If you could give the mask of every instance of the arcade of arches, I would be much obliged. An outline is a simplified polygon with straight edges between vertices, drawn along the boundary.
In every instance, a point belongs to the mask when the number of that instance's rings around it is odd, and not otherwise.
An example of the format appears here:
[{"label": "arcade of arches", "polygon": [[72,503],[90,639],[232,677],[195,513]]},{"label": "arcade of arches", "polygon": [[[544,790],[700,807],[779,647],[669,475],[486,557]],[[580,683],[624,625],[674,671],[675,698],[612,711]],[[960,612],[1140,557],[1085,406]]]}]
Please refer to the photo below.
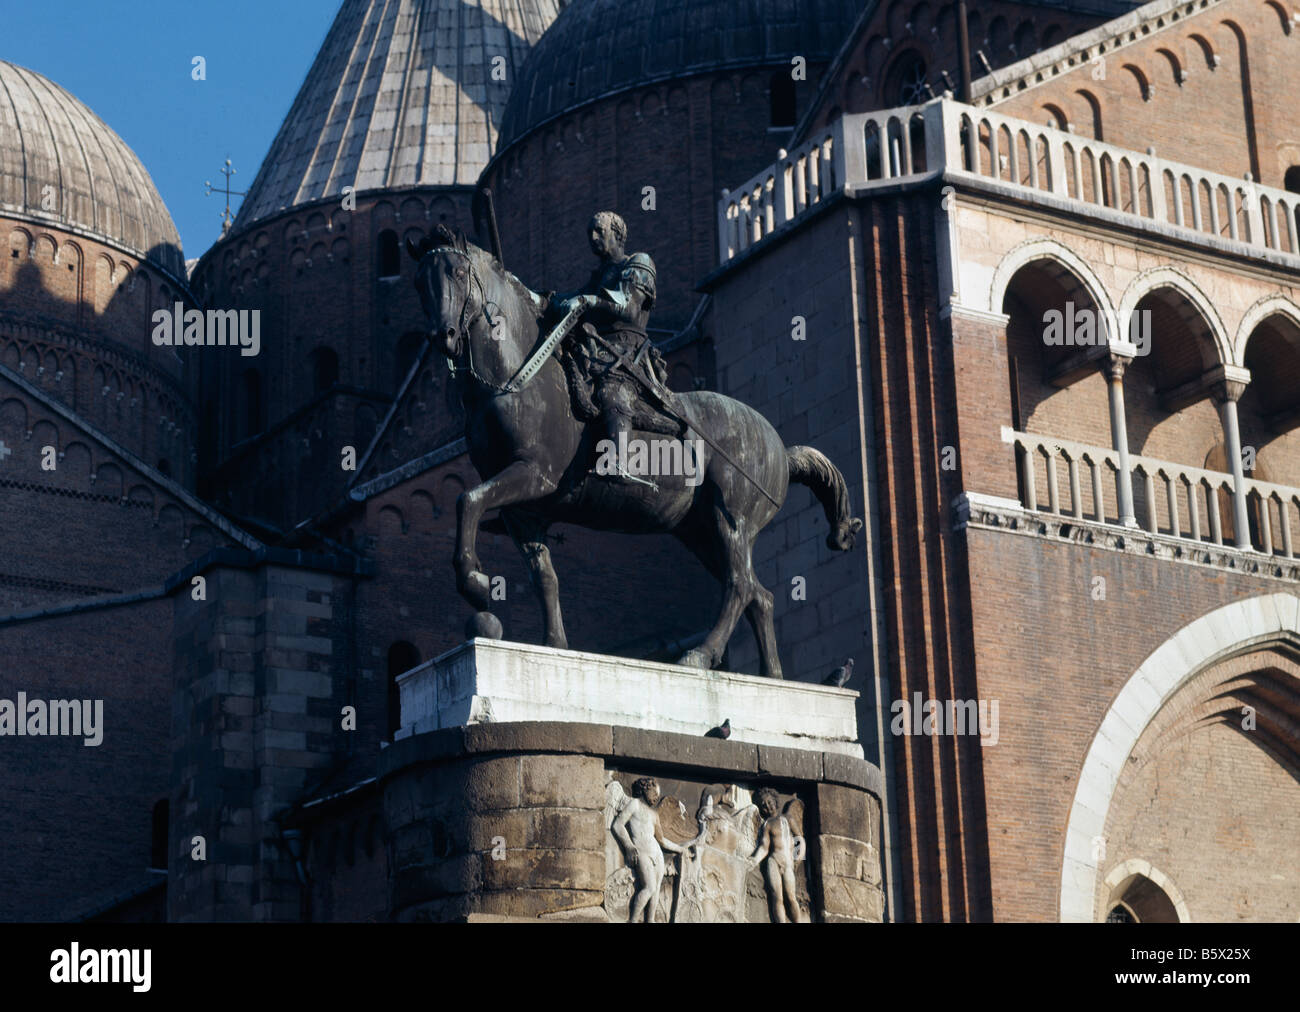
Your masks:
[{"label": "arcade of arches", "polygon": [[[1091,286],[1059,260],[1045,258],[1029,261],[1012,276],[1004,295],[1013,430],[1070,445],[1052,465],[1060,488],[1051,489],[1046,450],[1024,439],[1018,450],[1022,502],[1032,462],[1036,500],[1045,502],[1054,490],[1066,510],[1075,506],[1064,478],[1071,459],[1086,472],[1098,468],[1101,480],[1091,482],[1085,472],[1079,485],[1082,517],[1136,525],[1150,531],[1273,553],[1300,546],[1300,500],[1292,495],[1300,483],[1300,309],[1279,298],[1243,336],[1234,362],[1232,343],[1187,287],[1172,277],[1158,279],[1133,303],[1137,342],[1070,346],[1045,342],[1046,322],[1055,314],[1068,323],[1112,311]],[[1121,328],[1127,323],[1122,312],[1114,317]]]}]

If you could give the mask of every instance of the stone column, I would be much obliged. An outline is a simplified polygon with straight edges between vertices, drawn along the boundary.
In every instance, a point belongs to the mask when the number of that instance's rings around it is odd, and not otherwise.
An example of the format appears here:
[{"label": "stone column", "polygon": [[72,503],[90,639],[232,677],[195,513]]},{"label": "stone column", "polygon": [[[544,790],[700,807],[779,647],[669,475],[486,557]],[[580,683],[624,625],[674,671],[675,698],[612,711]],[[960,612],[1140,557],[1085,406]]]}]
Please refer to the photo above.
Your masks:
[{"label": "stone column", "polygon": [[1246,387],[1245,383],[1237,380],[1225,379],[1215,384],[1213,396],[1219,412],[1224,433],[1226,454],[1233,479],[1233,509],[1235,544],[1239,549],[1251,549],[1246,499],[1246,490],[1239,427],[1237,404]]},{"label": "stone column", "polygon": [[1113,449],[1118,453],[1119,463],[1118,503],[1121,525],[1128,527],[1138,527],[1134,513],[1131,468],[1129,456],[1123,386],[1123,376],[1130,358],[1111,351],[1102,361],[1101,366],[1108,383],[1110,423]]}]

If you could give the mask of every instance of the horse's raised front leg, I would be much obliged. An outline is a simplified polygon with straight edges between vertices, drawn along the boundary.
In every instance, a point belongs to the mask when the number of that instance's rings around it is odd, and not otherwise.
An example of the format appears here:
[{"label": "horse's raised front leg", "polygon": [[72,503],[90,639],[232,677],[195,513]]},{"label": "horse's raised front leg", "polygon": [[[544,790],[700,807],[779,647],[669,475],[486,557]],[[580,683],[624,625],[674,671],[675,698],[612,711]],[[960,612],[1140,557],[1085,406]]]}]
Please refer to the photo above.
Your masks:
[{"label": "horse's raised front leg", "polygon": [[544,645],[559,649],[567,649],[567,643],[559,602],[558,582],[545,541],[547,521],[504,511],[503,515],[506,525],[528,566],[531,579],[542,606],[544,630]]},{"label": "horse's raised front leg", "polygon": [[[453,560],[459,593],[480,613],[489,612],[491,584],[489,577],[481,571],[476,549],[479,527],[484,513],[491,509],[536,500],[554,491],[554,485],[542,476],[529,461],[515,461],[484,483],[461,494],[457,504],[458,531],[456,552]],[[480,623],[477,628],[479,634],[485,634],[488,627]]]}]

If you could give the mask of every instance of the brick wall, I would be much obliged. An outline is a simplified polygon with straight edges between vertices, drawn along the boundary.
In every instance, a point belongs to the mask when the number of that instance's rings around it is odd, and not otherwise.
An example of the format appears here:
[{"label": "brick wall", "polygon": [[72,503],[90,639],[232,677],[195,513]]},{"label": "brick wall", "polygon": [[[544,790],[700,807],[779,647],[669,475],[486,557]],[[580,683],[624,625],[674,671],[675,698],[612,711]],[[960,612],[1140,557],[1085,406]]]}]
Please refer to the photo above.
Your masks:
[{"label": "brick wall", "polygon": [[327,810],[304,822],[305,867],[310,878],[310,906],[305,915],[306,920],[330,923],[384,921],[388,919],[388,835],[383,820],[381,799],[376,790],[368,790],[322,806]]},{"label": "brick wall", "polygon": [[3,737],[5,803],[0,806],[0,837],[4,842],[5,861],[0,862],[0,920],[66,920],[83,915],[158,880],[150,874],[152,805],[171,796],[168,732],[170,708],[170,602],[159,599],[127,607],[98,610],[0,628],[0,698],[14,701],[21,690],[31,699],[103,699],[102,744],[91,748],[75,737]]},{"label": "brick wall", "polygon": [[[928,3],[880,3],[829,80],[825,82],[812,125],[817,128],[831,123],[842,113],[858,113],[902,105],[896,90],[905,59],[920,58],[928,71],[926,78],[936,98],[948,89],[959,95],[961,88],[959,32],[955,4],[936,7]],[[994,69],[1007,66],[1101,23],[1102,17],[1059,9],[1044,10],[1043,5],[984,0],[970,6],[969,34],[972,75],[977,80],[986,73],[980,53]]]},{"label": "brick wall", "polygon": [[1284,111],[1300,80],[1295,53],[1300,41],[1293,24],[1286,30],[1276,7],[1253,0],[1233,0],[1194,11],[1137,40],[1102,54],[1094,48],[1089,59],[1058,75],[1049,75],[1046,83],[1012,95],[997,106],[999,112],[1036,122],[1046,122],[1050,106],[1061,111],[1081,136],[1096,137],[1096,109],[1100,113],[1101,140],[1140,152],[1154,147],[1158,156],[1240,178],[1247,172],[1266,185],[1283,188],[1286,170],[1300,164],[1300,134]]},{"label": "brick wall", "polygon": [[[261,353],[258,357],[205,356],[201,391],[206,433],[203,490],[238,511],[262,516],[282,526],[292,525],[334,503],[352,475],[342,469],[342,448],[353,445],[360,461],[405,376],[402,357],[428,329],[413,283],[415,266],[404,251],[405,238],[420,238],[441,223],[473,233],[467,188],[417,189],[358,200],[356,211],[343,210],[340,200],[300,208],[257,223],[210,249],[195,271],[194,288],[207,306],[261,310]],[[443,370],[429,396],[431,437],[449,421]],[[317,383],[316,357],[324,350],[337,357],[337,389],[323,397]],[[381,278],[380,236],[390,231],[398,238],[397,275]],[[257,375],[261,412],[250,411],[246,373]],[[250,447],[232,448],[269,428],[276,431]]]},{"label": "brick wall", "polygon": [[[200,349],[156,347],[152,342],[152,312],[181,302],[187,310],[195,307],[190,295],[151,265],[91,239],[0,217],[0,233],[9,240],[0,252],[0,362],[83,416],[86,420],[152,465],[165,458],[178,482],[193,483],[195,432],[194,395]],[[163,417],[176,427],[160,426]]]},{"label": "brick wall", "polygon": [[[30,396],[0,382],[0,436],[11,453],[0,461],[0,526],[18,535],[10,539],[0,565],[0,608],[5,614],[79,599],[156,587],[187,563],[231,539],[215,522],[157,483],[155,477],[142,472]],[[55,470],[44,469],[46,445],[56,448]]]},{"label": "brick wall", "polygon": [[1299,676],[1300,666],[1277,651],[1260,651],[1217,663],[1185,684],[1164,706],[1139,739],[1121,775],[1107,815],[1098,888],[1098,915],[1104,915],[1112,902],[1126,897],[1122,875],[1131,862],[1146,861],[1171,883],[1193,920],[1229,922],[1248,919],[1293,923],[1300,914],[1300,891],[1284,871],[1300,832],[1300,789],[1286,767],[1265,749],[1267,729],[1258,719],[1260,709],[1268,710],[1279,682]]},{"label": "brick wall", "polygon": [[[1287,584],[1186,564],[973,527],[967,534],[979,698],[1000,700],[1000,741],[978,752],[987,793],[988,847],[994,918],[1000,920],[1052,920],[1058,915],[1065,828],[1085,755],[1114,696],[1152,651],[1189,622],[1224,604],[1284,589]],[[1242,791],[1253,790],[1269,761],[1237,751],[1216,760],[1222,778],[1219,793],[1232,791],[1239,765]],[[1270,834],[1278,819],[1257,810],[1250,825]],[[1189,746],[1197,754],[1213,755],[1223,739],[1217,736]],[[1127,805],[1147,806],[1153,792],[1144,785]],[[1097,577],[1104,580],[1105,600],[1094,599]],[[1159,863],[1147,850],[1135,850],[1133,855]],[[1119,814],[1119,826],[1131,826],[1131,815]],[[1255,891],[1273,889],[1257,881]]]},{"label": "brick wall", "polygon": [[[1006,356],[986,354],[997,335],[978,326],[962,332],[964,345],[955,361],[942,348],[934,246],[937,194],[912,197],[884,197],[856,206],[837,203],[715,284],[719,378],[723,387],[761,405],[785,437],[829,449],[849,482],[856,512],[873,509],[879,540],[865,533],[856,552],[831,560],[800,555],[800,542],[814,543],[816,509],[797,491],[798,538],[762,548],[769,572],[774,561],[778,582],[814,561],[806,605],[786,600],[779,608],[778,638],[804,678],[842,662],[845,656],[877,659],[888,700],[919,690],[929,697],[972,697],[963,561],[948,535],[949,503],[959,490],[959,469],[980,466],[966,460],[966,441],[992,455],[1009,456],[977,422],[989,413],[998,388],[989,378]],[[865,682],[858,721],[868,755],[884,754],[892,769],[899,842],[900,919],[987,917],[988,900],[975,838],[981,819],[978,773],[963,742],[878,741],[875,685]],[[803,306],[808,315],[808,344],[791,341],[791,318]],[[945,446],[957,449],[951,472],[943,467]]]},{"label": "brick wall", "polygon": [[[845,476],[855,517],[865,515],[860,418],[862,392],[855,361],[852,241],[842,212],[832,212],[784,248],[754,260],[741,277],[716,289],[713,315],[719,390],[759,410],[776,428],[787,446],[810,444],[828,455]],[[828,528],[823,509],[807,489],[793,485],[785,507],[756,541],[754,555],[757,578],[776,595],[776,633],[790,679],[823,676],[851,655],[865,660],[869,657],[865,560],[861,549],[841,555],[825,545]],[[756,657],[757,645],[746,627],[733,648],[738,660]],[[804,318],[803,339],[794,338],[794,317]],[[806,583],[806,600],[796,599],[796,577]]]}]

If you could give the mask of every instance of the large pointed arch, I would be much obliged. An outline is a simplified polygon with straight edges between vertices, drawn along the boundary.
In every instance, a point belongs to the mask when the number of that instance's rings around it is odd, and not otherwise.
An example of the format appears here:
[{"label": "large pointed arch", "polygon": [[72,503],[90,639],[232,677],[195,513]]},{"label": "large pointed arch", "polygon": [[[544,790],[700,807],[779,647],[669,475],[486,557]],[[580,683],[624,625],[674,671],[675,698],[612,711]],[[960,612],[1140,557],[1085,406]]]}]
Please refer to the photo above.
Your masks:
[{"label": "large pointed arch", "polygon": [[1300,598],[1287,592],[1249,598],[1215,610],[1188,624],[1149,655],[1118,693],[1099,726],[1086,755],[1067,822],[1062,867],[1059,911],[1061,921],[1092,922],[1099,869],[1092,842],[1104,834],[1106,818],[1122,768],[1142,733],[1168,699],[1199,672],[1218,660],[1272,643],[1286,641],[1300,648]]}]

